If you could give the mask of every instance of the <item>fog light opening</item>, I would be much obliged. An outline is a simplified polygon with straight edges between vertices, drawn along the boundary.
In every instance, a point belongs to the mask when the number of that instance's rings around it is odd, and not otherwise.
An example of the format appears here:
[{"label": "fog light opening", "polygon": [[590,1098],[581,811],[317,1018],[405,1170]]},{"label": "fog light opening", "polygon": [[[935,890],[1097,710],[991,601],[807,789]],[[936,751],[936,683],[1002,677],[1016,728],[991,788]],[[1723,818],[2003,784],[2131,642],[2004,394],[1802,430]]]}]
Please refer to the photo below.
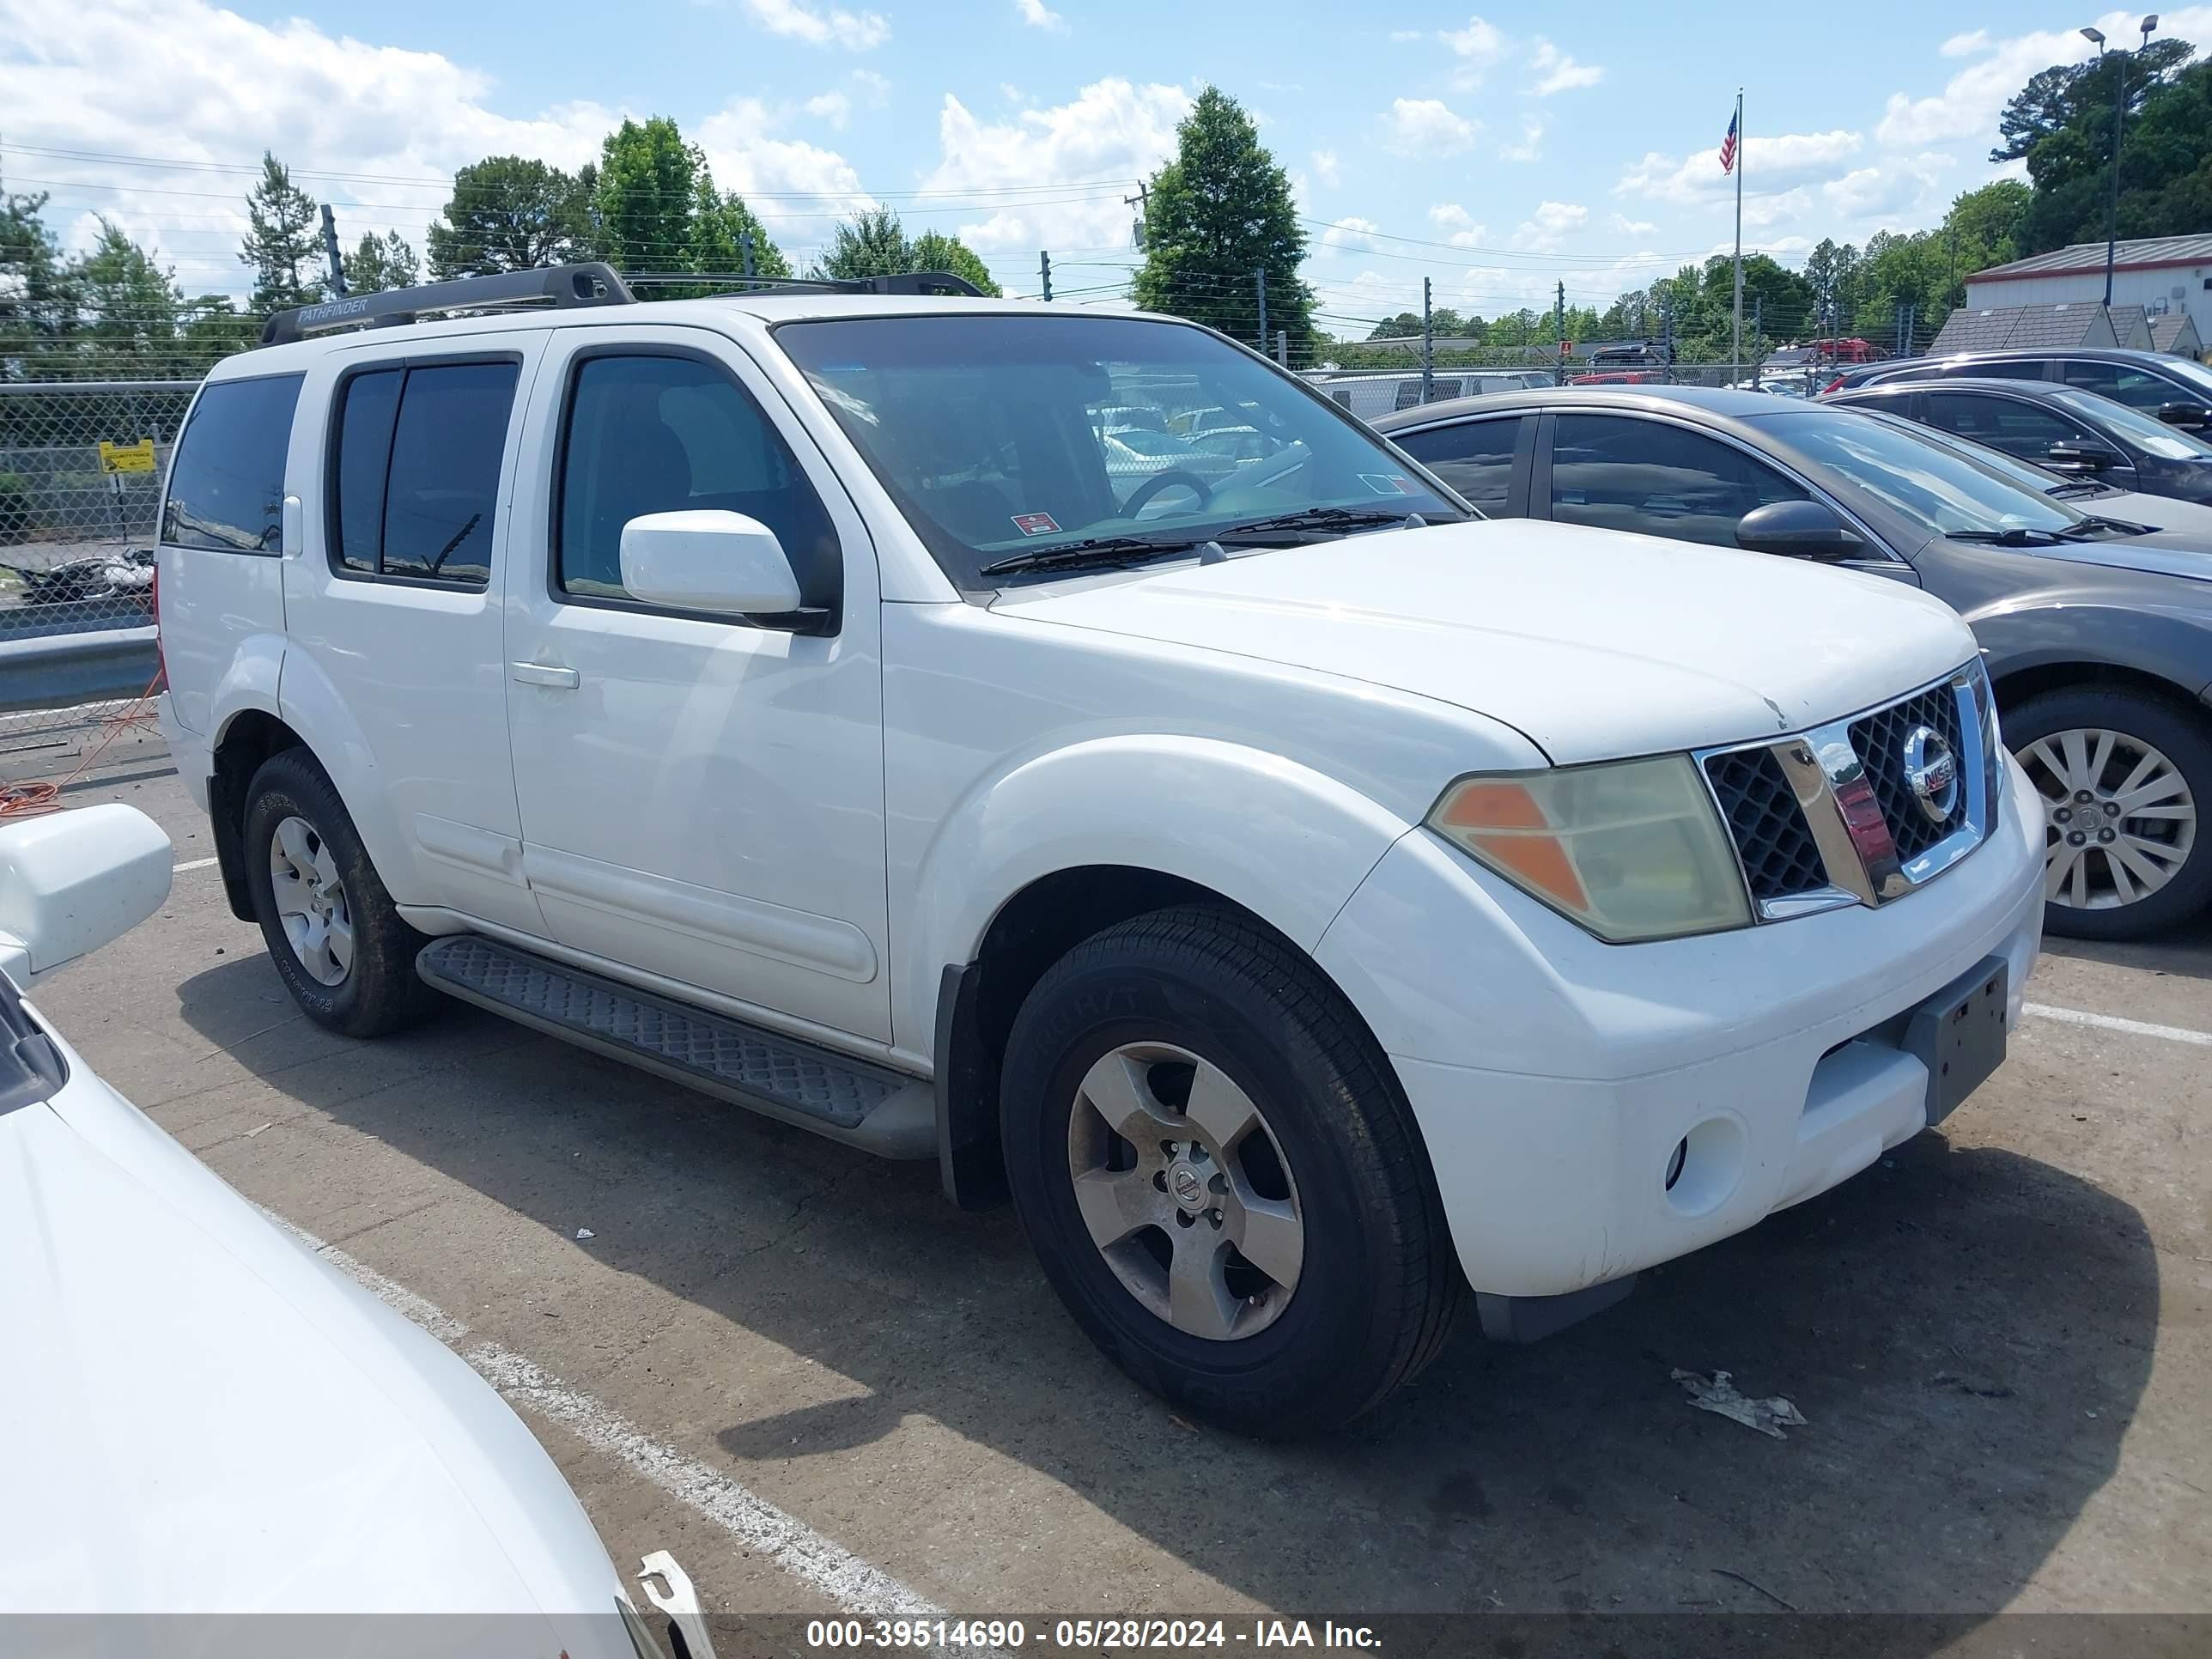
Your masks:
[{"label": "fog light opening", "polygon": [[1747,1161],[1747,1139],[1741,1121],[1729,1115],[1713,1115],[1695,1125],[1670,1152],[1664,1171],[1663,1200],[1677,1214],[1686,1217],[1702,1217],[1718,1208],[1734,1194],[1741,1182]]}]

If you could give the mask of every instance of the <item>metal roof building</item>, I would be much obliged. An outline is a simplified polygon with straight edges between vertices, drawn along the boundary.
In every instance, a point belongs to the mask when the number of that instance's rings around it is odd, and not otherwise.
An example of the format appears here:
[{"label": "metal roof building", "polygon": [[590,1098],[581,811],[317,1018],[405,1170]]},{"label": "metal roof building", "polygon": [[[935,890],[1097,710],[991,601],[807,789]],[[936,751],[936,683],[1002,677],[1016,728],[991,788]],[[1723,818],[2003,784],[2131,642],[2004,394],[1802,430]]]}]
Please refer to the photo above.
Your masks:
[{"label": "metal roof building", "polygon": [[[2114,250],[2112,299],[2118,344],[2130,345],[2120,313],[2124,307],[2140,307],[2154,329],[2161,317],[2178,316],[2192,319],[2199,345],[2185,355],[2199,355],[2203,337],[2212,336],[2212,231],[2202,234],[2122,240]],[[1983,270],[1966,278],[1966,312],[1992,312],[2061,305],[2099,307],[2105,296],[2106,243],[2076,244]],[[2063,343],[2087,344],[2104,342],[2077,340]]]},{"label": "metal roof building", "polygon": [[2115,346],[2146,349],[2154,349],[2154,333],[2141,306],[2114,306],[2109,312],[2100,303],[2061,302],[1978,307],[1971,304],[1951,313],[1931,347],[1930,355],[1943,356],[1959,351]]}]

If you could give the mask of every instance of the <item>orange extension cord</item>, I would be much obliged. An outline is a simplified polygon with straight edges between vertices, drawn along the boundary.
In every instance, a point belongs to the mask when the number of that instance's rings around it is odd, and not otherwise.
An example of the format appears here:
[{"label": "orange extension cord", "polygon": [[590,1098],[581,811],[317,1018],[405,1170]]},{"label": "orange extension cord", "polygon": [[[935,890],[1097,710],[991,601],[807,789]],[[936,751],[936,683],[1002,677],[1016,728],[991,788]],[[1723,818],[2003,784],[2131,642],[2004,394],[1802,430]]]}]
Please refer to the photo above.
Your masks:
[{"label": "orange extension cord", "polygon": [[102,735],[81,757],[76,768],[60,780],[15,784],[0,784],[0,820],[28,817],[60,810],[62,793],[88,773],[106,747],[125,730],[148,726],[153,719],[150,704],[164,678],[158,671],[154,681],[125,710],[101,721]]}]

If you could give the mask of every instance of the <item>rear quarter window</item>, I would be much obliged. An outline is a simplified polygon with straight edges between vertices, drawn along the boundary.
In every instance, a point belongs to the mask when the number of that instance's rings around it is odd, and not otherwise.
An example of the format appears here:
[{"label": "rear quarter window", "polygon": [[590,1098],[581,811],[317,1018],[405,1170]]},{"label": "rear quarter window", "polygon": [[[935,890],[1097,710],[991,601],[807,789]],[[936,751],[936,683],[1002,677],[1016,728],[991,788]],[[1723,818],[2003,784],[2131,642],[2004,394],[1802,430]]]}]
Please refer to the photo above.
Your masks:
[{"label": "rear quarter window", "polygon": [[217,551],[273,554],[280,550],[285,462],[302,375],[291,374],[221,381],[204,388],[179,441],[162,510],[161,539],[167,545]]}]

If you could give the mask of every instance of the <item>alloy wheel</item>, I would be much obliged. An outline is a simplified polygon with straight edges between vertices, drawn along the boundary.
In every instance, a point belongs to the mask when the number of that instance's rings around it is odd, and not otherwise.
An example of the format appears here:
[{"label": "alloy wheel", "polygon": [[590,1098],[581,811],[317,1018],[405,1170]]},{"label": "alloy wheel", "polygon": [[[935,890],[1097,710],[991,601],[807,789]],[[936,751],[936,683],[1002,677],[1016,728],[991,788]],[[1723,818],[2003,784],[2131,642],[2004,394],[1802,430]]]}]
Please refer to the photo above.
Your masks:
[{"label": "alloy wheel", "polygon": [[2164,888],[2186,865],[2195,844],[2199,811],[2185,778],[2162,751],[2137,738],[2105,728],[2081,727],[2054,732],[2024,746],[2017,757],[2045,800],[2046,822],[2045,896],[2051,902],[2075,909],[2110,909],[2136,903]]},{"label": "alloy wheel", "polygon": [[1085,1075],[1072,1103],[1068,1131],[1069,1168],[1079,1212],[1101,1255],[1124,1287],[1147,1310],[1183,1334],[1224,1342],[1255,1334],[1279,1317],[1296,1289],[1304,1261],[1305,1228],[1297,1188],[1280,1147],[1255,1102],[1222,1071],[1194,1054],[1170,1044],[1125,1043],[1101,1057]]},{"label": "alloy wheel", "polygon": [[351,969],[354,952],[353,923],[347,897],[329,845],[308,820],[295,815],[282,818],[272,833],[269,854],[270,878],[276,911],[295,957],[302,969],[320,984],[331,988],[343,985]]}]

